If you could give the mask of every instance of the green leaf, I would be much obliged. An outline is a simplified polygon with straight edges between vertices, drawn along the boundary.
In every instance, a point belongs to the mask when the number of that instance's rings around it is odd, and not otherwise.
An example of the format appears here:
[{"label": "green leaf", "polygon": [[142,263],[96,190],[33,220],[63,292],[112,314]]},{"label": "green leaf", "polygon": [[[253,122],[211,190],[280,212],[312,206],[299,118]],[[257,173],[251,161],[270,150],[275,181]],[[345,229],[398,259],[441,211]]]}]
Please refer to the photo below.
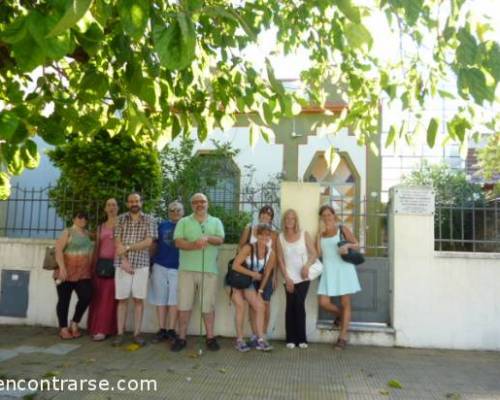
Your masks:
[{"label": "green leaf", "polygon": [[4,30],[0,31],[0,39],[6,43],[13,44],[17,43],[24,39],[28,31],[26,24],[26,17],[24,16],[19,17],[10,24],[6,26]]},{"label": "green leaf", "polygon": [[214,6],[210,7],[206,7],[204,10],[205,13],[216,16],[231,20],[237,23],[253,41],[257,40],[257,36],[255,32],[240,14],[239,12],[231,8],[225,8],[221,6]]},{"label": "green leaf", "polygon": [[161,91],[158,83],[151,79],[143,78],[142,83],[140,88],[139,97],[146,102],[155,109],[159,109],[160,107],[159,102],[159,98],[161,94]]},{"label": "green leaf", "polygon": [[373,39],[370,33],[364,25],[352,23],[347,23],[345,26],[345,34],[348,44],[352,47],[359,49],[370,50],[373,44]]},{"label": "green leaf", "polygon": [[204,0],[183,0],[182,3],[184,8],[191,13],[196,12],[202,8],[204,4]]},{"label": "green leaf", "polygon": [[37,168],[39,164],[40,160],[40,156],[37,150],[37,146],[35,142],[31,140],[27,140],[24,145],[21,149],[21,156],[24,162],[25,167],[31,169]]},{"label": "green leaf", "polygon": [[48,36],[56,36],[71,28],[78,23],[78,22],[86,13],[89,9],[92,3],[92,0],[70,0],[68,6],[64,15],[49,33]]},{"label": "green leaf", "polygon": [[405,10],[406,20],[409,26],[414,26],[417,21],[419,16],[423,10],[423,0],[402,0],[402,4]]},{"label": "green leaf", "polygon": [[470,122],[463,117],[458,115],[456,115],[452,120],[447,123],[448,132],[449,136],[453,139],[458,139],[462,144],[464,141],[466,133],[471,127]]},{"label": "green leaf", "polygon": [[430,148],[433,148],[435,144],[436,136],[438,131],[439,125],[439,120],[436,118],[432,118],[429,122],[429,124],[427,130],[427,143]]},{"label": "green leaf", "polygon": [[71,44],[69,32],[65,32],[57,36],[46,37],[47,34],[57,22],[57,18],[54,16],[49,16],[43,15],[36,11],[34,11],[29,14],[27,21],[28,30],[35,41],[49,59],[59,60],[69,53],[71,48]]},{"label": "green leaf", "polygon": [[94,22],[88,28],[85,33],[78,33],[77,38],[78,42],[89,56],[95,56],[102,45],[102,41],[105,39],[104,32],[98,24]]},{"label": "green leaf", "polygon": [[101,27],[105,28],[109,20],[112,15],[113,10],[111,4],[109,4],[107,0],[94,0],[94,6],[92,10],[92,14]]},{"label": "green leaf", "polygon": [[438,93],[442,98],[446,98],[454,100],[456,99],[456,96],[449,92],[444,90],[438,90]]},{"label": "green leaf", "polygon": [[461,75],[463,80],[463,84],[468,90],[474,99],[478,104],[482,104],[486,100],[493,100],[493,93],[489,93],[490,90],[487,86],[485,77],[482,71],[477,68],[466,68]]},{"label": "green leaf", "polygon": [[9,177],[7,173],[5,172],[0,172],[0,200],[6,200],[10,195],[11,191],[11,187]]},{"label": "green leaf", "polygon": [[339,0],[335,2],[340,11],[351,21],[357,24],[361,23],[361,17],[360,13],[359,8],[353,5],[351,1],[352,0]]},{"label": "green leaf", "polygon": [[14,113],[10,111],[5,110],[0,112],[0,137],[8,143],[10,141],[14,133],[18,127],[20,121],[18,116]]},{"label": "green leaf", "polygon": [[251,147],[251,148],[255,148],[259,135],[259,127],[254,123],[250,123],[249,136],[249,143]]},{"label": "green leaf", "polygon": [[82,99],[91,101],[95,99],[100,99],[104,97],[107,92],[109,88],[108,80],[106,75],[93,69],[85,74],[80,85],[83,90],[80,94]]},{"label": "green leaf", "polygon": [[395,379],[392,379],[387,382],[387,384],[388,386],[395,389],[402,389],[403,387],[399,381]]},{"label": "green leaf", "polygon": [[497,83],[500,82],[500,44],[495,42],[494,41],[489,49],[487,55],[486,59],[484,63],[484,66],[489,73],[490,73]]},{"label": "green leaf", "polygon": [[60,125],[60,121],[52,116],[48,118],[42,118],[39,120],[37,125],[38,129],[38,133],[46,143],[53,145],[60,145],[64,144],[66,140],[64,130]]},{"label": "green leaf", "polygon": [[385,146],[386,147],[390,146],[394,141],[395,140],[397,131],[396,132],[396,127],[393,123],[393,125],[391,125],[388,133],[386,141]]},{"label": "green leaf", "polygon": [[476,40],[466,28],[461,28],[458,33],[457,37],[460,43],[456,51],[456,56],[457,62],[463,66],[467,66],[475,64],[478,51],[478,46]]},{"label": "green leaf", "polygon": [[44,64],[46,57],[44,50],[40,47],[32,37],[28,35],[28,36],[19,42],[12,45],[12,52],[15,59],[20,69],[25,72],[30,72],[37,67]]},{"label": "green leaf", "polygon": [[[24,169],[24,163],[21,156],[21,151],[20,149],[16,147],[17,148],[12,148],[12,150],[7,153],[9,155],[5,158],[7,159],[7,164],[8,172],[14,175],[20,175]],[[4,158],[5,156],[6,155],[4,151]]]},{"label": "green leaf", "polygon": [[145,0],[120,0],[118,4],[121,25],[126,33],[135,40],[139,40],[143,37],[149,18],[149,1]]},{"label": "green leaf", "polygon": [[162,65],[171,70],[181,70],[187,68],[193,60],[195,55],[196,39],[196,35],[193,23],[185,13],[178,13],[176,18],[167,28],[160,26],[155,26],[153,34],[155,46],[155,50],[158,54]]},{"label": "green leaf", "polygon": [[276,93],[281,96],[285,95],[285,90],[283,85],[281,81],[280,81],[275,77],[274,70],[269,59],[267,57],[265,61],[266,65],[266,69],[269,81],[275,93]]},{"label": "green leaf", "polygon": [[271,100],[267,102],[262,104],[262,109],[264,118],[264,122],[268,125],[276,124],[280,121],[277,115],[275,115],[276,106],[276,102],[275,100]]}]

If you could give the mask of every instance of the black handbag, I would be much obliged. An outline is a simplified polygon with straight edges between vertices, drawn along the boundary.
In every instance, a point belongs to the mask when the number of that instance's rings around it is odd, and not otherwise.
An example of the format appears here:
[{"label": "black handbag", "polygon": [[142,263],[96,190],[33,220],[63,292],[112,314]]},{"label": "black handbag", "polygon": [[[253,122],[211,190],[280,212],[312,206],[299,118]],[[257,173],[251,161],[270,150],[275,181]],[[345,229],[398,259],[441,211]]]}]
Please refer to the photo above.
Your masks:
[{"label": "black handbag", "polygon": [[115,273],[114,260],[112,259],[99,258],[96,263],[96,275],[101,278],[114,278]]},{"label": "black handbag", "polygon": [[[245,289],[249,288],[253,280],[251,276],[233,270],[233,264],[235,259],[234,258],[229,261],[228,266],[228,271],[226,275],[225,280],[226,284],[232,288],[239,289]],[[249,268],[245,263],[242,265],[248,269],[253,269],[254,253],[254,248],[251,244],[251,265]]]},{"label": "black handbag", "polygon": [[[349,248],[347,254],[341,254],[341,258],[345,261],[347,262],[355,265],[359,265],[365,262],[365,259],[363,254],[356,250]],[[340,241],[338,242],[338,246],[339,248],[346,244],[347,244],[351,243],[345,239],[345,236],[343,232],[342,225],[339,226],[340,232]]]}]

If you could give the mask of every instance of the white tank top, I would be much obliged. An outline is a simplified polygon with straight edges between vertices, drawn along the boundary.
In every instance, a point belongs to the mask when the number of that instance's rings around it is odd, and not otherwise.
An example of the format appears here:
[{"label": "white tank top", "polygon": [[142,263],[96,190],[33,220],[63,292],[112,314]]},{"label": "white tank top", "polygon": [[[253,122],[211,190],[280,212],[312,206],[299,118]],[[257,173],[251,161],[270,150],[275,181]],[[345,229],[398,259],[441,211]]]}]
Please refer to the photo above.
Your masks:
[{"label": "white tank top", "polygon": [[[256,243],[257,241],[257,239],[255,235],[254,234],[254,227],[251,225],[249,225],[250,232],[250,236],[249,243],[252,244]],[[266,244],[269,249],[273,248],[272,247],[272,236],[267,244]]]},{"label": "white tank top", "polygon": [[[263,271],[268,260],[269,260],[272,249],[268,247],[267,253],[264,258],[257,259],[257,255],[255,250],[254,248],[254,252],[253,271],[259,272]],[[252,265],[251,260],[251,256],[247,256],[245,260],[247,266],[251,267]]]},{"label": "white tank top", "polygon": [[301,230],[299,239],[295,242],[287,242],[284,236],[284,232],[280,233],[279,238],[281,246],[283,250],[284,260],[287,273],[294,284],[300,283],[304,280],[301,276],[301,271],[308,258],[308,253],[305,240],[305,232]]}]

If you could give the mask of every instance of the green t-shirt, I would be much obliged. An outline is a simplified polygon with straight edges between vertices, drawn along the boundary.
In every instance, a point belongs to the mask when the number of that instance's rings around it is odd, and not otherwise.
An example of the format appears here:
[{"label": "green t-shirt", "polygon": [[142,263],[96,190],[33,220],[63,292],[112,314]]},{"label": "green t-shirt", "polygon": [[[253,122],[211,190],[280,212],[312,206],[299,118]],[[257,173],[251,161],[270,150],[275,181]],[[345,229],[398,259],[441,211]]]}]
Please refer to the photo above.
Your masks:
[{"label": "green t-shirt", "polygon": [[[222,222],[218,218],[208,215],[206,220],[200,224],[195,218],[193,214],[179,220],[174,231],[174,239],[184,239],[190,242],[194,242],[204,236],[216,236],[224,238],[225,234]],[[203,271],[218,274],[218,269],[217,264],[218,246],[209,245],[203,250],[180,250],[179,265],[179,271],[186,271],[201,272]]]}]

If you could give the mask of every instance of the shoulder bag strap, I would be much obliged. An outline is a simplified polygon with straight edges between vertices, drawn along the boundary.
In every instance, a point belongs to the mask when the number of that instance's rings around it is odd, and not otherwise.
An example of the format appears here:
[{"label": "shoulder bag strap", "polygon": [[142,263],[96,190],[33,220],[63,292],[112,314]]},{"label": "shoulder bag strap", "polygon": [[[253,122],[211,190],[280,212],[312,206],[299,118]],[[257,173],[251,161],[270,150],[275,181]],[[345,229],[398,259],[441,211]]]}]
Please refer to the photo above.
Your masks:
[{"label": "shoulder bag strap", "polygon": [[250,244],[252,234],[253,226],[252,224],[249,224],[249,228],[248,235],[246,242],[248,244]]},{"label": "shoulder bag strap", "polygon": [[341,241],[346,240],[345,237],[343,230],[343,225],[341,224],[339,224],[339,233],[340,239]]}]

